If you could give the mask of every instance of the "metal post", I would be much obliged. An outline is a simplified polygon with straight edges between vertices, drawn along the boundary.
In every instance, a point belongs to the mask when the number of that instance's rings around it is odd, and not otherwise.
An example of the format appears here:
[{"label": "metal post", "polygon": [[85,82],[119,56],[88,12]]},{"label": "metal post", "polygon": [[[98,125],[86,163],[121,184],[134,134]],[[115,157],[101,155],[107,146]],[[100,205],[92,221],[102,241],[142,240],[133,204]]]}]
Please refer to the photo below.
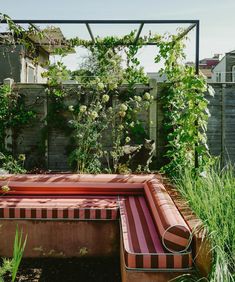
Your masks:
[{"label": "metal post", "polygon": [[199,44],[200,28],[200,23],[199,20],[196,24],[196,48],[195,53],[196,51],[195,58],[195,65],[196,73],[198,76],[199,72]]},{"label": "metal post", "polygon": [[[200,28],[200,24],[199,20],[196,24],[196,40],[195,61],[195,74],[198,75],[199,73],[199,42]],[[198,145],[198,144],[196,141],[195,148],[195,168],[197,169],[199,166],[199,157],[197,149]],[[197,128],[198,126],[198,120],[196,120],[195,125]],[[198,133],[199,132],[195,133],[198,134]]]}]

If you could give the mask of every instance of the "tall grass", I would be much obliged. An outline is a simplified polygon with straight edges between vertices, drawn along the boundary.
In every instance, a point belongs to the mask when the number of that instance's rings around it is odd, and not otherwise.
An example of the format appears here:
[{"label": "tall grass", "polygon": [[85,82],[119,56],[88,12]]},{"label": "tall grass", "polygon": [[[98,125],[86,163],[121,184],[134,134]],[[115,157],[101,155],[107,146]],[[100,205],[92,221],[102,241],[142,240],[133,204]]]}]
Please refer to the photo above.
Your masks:
[{"label": "tall grass", "polygon": [[189,170],[182,172],[180,176],[176,181],[177,188],[183,196],[188,202],[190,206],[203,222],[208,232],[212,245],[213,265],[209,280],[215,282],[228,282],[235,281],[235,180],[234,169],[231,165],[221,170],[219,167],[213,167],[197,176],[193,172]]}]

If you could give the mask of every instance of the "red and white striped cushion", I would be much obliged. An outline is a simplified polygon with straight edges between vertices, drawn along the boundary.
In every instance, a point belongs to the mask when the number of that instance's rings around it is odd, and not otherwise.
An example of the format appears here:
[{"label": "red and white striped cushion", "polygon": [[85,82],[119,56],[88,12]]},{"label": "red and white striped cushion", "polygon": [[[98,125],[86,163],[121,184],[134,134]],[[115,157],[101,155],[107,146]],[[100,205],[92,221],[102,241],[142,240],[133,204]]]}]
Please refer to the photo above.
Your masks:
[{"label": "red and white striped cushion", "polygon": [[164,186],[161,182],[156,179],[154,179],[145,184],[144,186],[146,198],[151,210],[155,224],[162,239],[162,243],[167,250],[171,252],[183,252],[187,250],[190,245],[191,241],[191,234],[190,230],[173,201],[166,190]]},{"label": "red and white striped cushion", "polygon": [[120,208],[121,224],[123,239],[125,261],[128,268],[161,269],[190,269],[192,266],[192,257],[191,252],[175,253],[167,252],[164,248],[155,225],[153,219],[146,202],[144,196],[128,196],[120,200]]},{"label": "red and white striped cushion", "polygon": [[5,219],[67,219],[90,220],[88,219],[97,220],[115,220],[119,218],[117,197],[95,196],[42,196],[38,197],[32,196],[5,196],[0,198],[0,218]]}]

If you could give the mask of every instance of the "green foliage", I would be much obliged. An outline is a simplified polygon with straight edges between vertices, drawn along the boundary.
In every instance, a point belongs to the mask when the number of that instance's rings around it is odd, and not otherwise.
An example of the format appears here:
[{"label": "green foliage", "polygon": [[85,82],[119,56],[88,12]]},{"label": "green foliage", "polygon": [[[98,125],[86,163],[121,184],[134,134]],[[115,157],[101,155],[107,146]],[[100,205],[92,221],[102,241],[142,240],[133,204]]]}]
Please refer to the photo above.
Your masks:
[{"label": "green foliage", "polygon": [[[113,150],[110,155],[117,162],[122,153],[121,147],[125,144],[124,140],[131,135],[141,136],[143,128],[137,125],[137,115],[143,107],[148,108],[150,100],[145,99],[140,95],[135,94],[136,83],[147,83],[147,79],[137,57],[138,52],[143,45],[148,42],[156,42],[158,53],[155,58],[156,64],[163,60],[164,66],[161,71],[165,74],[169,83],[169,89],[164,97],[165,127],[168,133],[168,140],[167,155],[169,163],[162,169],[169,174],[176,173],[183,167],[193,167],[195,162],[195,151],[199,156],[199,164],[202,168],[208,160],[209,155],[206,143],[206,130],[208,115],[207,101],[204,96],[207,87],[204,77],[195,74],[194,68],[183,65],[184,56],[184,40],[179,38],[178,34],[169,36],[151,35],[141,37],[135,43],[136,31],[132,31],[131,33],[122,37],[109,36],[104,38],[95,37],[95,43],[91,40],[83,40],[77,37],[67,40],[65,48],[57,48],[54,53],[62,57],[60,61],[50,66],[44,76],[48,78],[49,93],[59,97],[66,95],[65,91],[62,86],[62,81],[72,77],[81,83],[81,91],[78,91],[78,105],[88,105],[87,113],[97,112],[95,125],[88,131],[95,136],[84,139],[77,138],[77,131],[82,130],[78,124],[82,122],[85,126],[86,120],[75,110],[73,117],[74,128],[76,128],[74,136],[75,143],[83,148],[88,139],[92,151],[100,151],[102,146],[94,147],[95,139],[99,144],[102,136],[99,130],[103,131],[97,123],[102,120],[104,129],[111,125],[112,129]],[[77,46],[86,48],[90,53],[88,59],[80,72],[71,74],[62,62],[62,58]],[[112,117],[105,111],[106,119],[97,108],[97,103],[102,103],[102,95],[109,95],[110,101],[121,104],[114,107]],[[4,15],[10,29],[23,44],[27,46],[29,33],[23,32],[22,28],[14,24],[10,18]],[[72,160],[80,155],[81,159],[86,159],[77,147],[71,156]],[[125,92],[118,91],[122,83],[127,83],[129,90]],[[117,111],[122,103],[127,109]],[[122,126],[122,130],[116,129],[118,125]],[[126,62],[123,61],[123,53],[125,54]],[[98,156],[95,163],[99,166]],[[87,118],[87,125],[91,124]],[[108,117],[113,123],[108,122]],[[107,106],[101,105],[107,110]],[[129,126],[134,122],[135,126]],[[113,105],[106,103],[109,107]],[[28,32],[36,32],[31,30]]]},{"label": "green foliage", "polygon": [[222,169],[218,166],[215,165],[210,168],[197,175],[190,169],[182,170],[178,179],[175,180],[177,188],[188,202],[190,206],[203,222],[210,238],[213,256],[213,266],[209,281],[216,282],[230,282],[235,281],[235,256],[235,223],[234,219],[235,185],[235,174],[234,167],[228,166]]},{"label": "green foliage", "polygon": [[1,168],[5,170],[10,173],[25,173],[26,171],[23,166],[24,166],[24,160],[21,160],[19,157],[18,160],[14,159],[14,157],[12,155],[8,154],[4,154],[0,152],[0,168]]},{"label": "green foliage", "polygon": [[22,259],[24,250],[26,245],[27,239],[27,235],[23,241],[23,231],[21,230],[19,234],[18,227],[17,225],[16,232],[14,242],[13,251],[13,255],[12,259],[8,259],[4,258],[2,262],[2,266],[0,268],[0,282],[4,282],[4,276],[7,276],[5,275],[10,274],[11,278],[11,281],[14,282],[16,278],[17,273]]},{"label": "green foliage", "polygon": [[102,156],[102,150],[101,139],[103,130],[107,128],[107,116],[105,110],[105,104],[100,102],[92,96],[92,100],[88,107],[84,105],[77,105],[74,110],[70,105],[70,110],[72,113],[72,120],[70,120],[70,125],[73,129],[73,133],[74,149],[69,157],[69,161],[72,167],[75,165],[76,170],[81,173],[97,173],[101,171],[101,164],[100,159]]},{"label": "green foliage", "polygon": [[[135,91],[134,86],[137,83],[147,83],[147,78],[135,57],[140,47],[128,47],[119,45],[120,39],[113,37],[107,37],[101,40],[97,37],[97,44],[85,45],[89,51],[89,55],[84,61],[81,70],[72,73],[72,77],[79,82],[80,87],[76,94],[76,104],[68,107],[72,115],[72,119],[69,124],[73,130],[73,146],[74,148],[69,157],[69,163],[80,172],[89,172],[96,173],[101,171],[101,162],[102,158],[106,158],[109,164],[113,163],[109,169],[117,170],[118,160],[123,154],[123,150],[122,146],[127,143],[132,128],[136,128],[131,135],[138,134],[138,129],[143,136],[143,129],[137,121],[137,113],[144,107],[148,108],[151,98],[150,94],[148,99],[142,99],[140,95],[134,96]],[[57,75],[58,68],[53,65],[53,73],[51,69],[45,74],[49,79],[50,93],[62,97],[67,96],[66,89],[59,88],[59,92],[53,92],[52,89],[58,89],[60,76]],[[103,152],[102,143],[108,128],[111,132],[112,148],[111,152]],[[127,67],[123,67],[124,62],[121,53],[124,49],[126,51],[127,61]],[[120,88],[123,83],[127,83],[128,87],[128,91],[120,91]],[[132,33],[124,38],[130,40],[134,39],[135,33]],[[76,44],[82,44],[79,40]],[[56,74],[54,80],[54,70]],[[75,46],[75,40],[72,45]],[[130,48],[131,52],[127,52]],[[134,123],[134,126],[129,126]]]},{"label": "green foliage", "polygon": [[194,167],[195,161],[195,150],[199,156],[199,166],[203,167],[208,161],[209,157],[206,134],[207,122],[209,116],[208,107],[208,102],[205,97],[205,93],[207,89],[206,81],[203,75],[195,75],[195,71],[194,67],[190,67],[183,64],[183,59],[185,58],[184,49],[184,44],[181,40],[177,40],[177,36],[171,36],[158,44],[159,52],[154,61],[158,64],[162,59],[164,62],[164,66],[161,70],[161,73],[167,75],[167,81],[169,86],[163,98],[165,122],[165,128],[168,133],[167,139],[168,141],[166,157],[167,156],[170,162],[162,169],[170,175],[176,174],[181,168]]},{"label": "green foliage", "polygon": [[53,94],[57,96],[63,96],[62,82],[69,79],[71,75],[71,73],[66,67],[62,61],[58,61],[55,63],[50,65],[49,62],[47,63],[49,64],[48,69],[46,72],[42,73],[42,77],[46,77],[48,82],[48,85],[51,87],[49,93]]},{"label": "green foliage", "polygon": [[14,22],[8,15],[0,13],[0,24],[2,20],[6,20],[7,26],[8,24],[9,33],[10,33],[7,39],[5,40],[4,45],[8,45],[12,48],[14,49],[17,44],[22,45],[23,45],[28,52],[32,55],[36,55],[36,51],[35,46],[33,42],[32,37],[36,36],[41,39],[44,35],[43,32],[39,31],[32,26],[26,31],[23,27],[14,23]]},{"label": "green foliage", "polygon": [[10,86],[6,85],[1,85],[0,88],[0,152],[5,152],[6,148],[5,147],[5,141],[6,133],[7,129],[12,129],[17,128],[19,131],[19,127],[29,122],[35,116],[34,112],[30,110],[26,110],[25,104],[24,101],[23,96],[21,96],[15,91],[10,88]]},{"label": "green foliage", "polygon": [[21,126],[30,122],[35,116],[34,112],[30,110],[27,110],[24,101],[23,96],[21,96],[8,85],[1,85],[0,88],[0,168],[2,168],[10,173],[23,173],[26,171],[23,167],[23,161],[19,159],[17,160],[9,153],[12,149],[9,144],[5,144],[6,139],[8,130],[15,131],[19,132]]},{"label": "green foliage", "polygon": [[19,266],[22,259],[24,250],[26,245],[27,239],[27,235],[24,240],[23,242],[23,231],[21,230],[19,234],[18,227],[17,227],[15,236],[13,252],[12,265],[12,282],[14,282],[15,281]]}]

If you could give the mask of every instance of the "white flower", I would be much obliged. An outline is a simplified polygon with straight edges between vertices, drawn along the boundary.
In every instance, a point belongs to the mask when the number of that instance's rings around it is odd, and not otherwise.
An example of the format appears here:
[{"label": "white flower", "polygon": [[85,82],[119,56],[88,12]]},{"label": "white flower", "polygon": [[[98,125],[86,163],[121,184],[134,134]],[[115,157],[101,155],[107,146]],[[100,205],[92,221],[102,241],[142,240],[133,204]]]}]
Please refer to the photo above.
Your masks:
[{"label": "white flower", "polygon": [[129,143],[131,139],[129,139],[131,138],[127,136],[125,139],[125,142],[128,143]]},{"label": "white flower", "polygon": [[120,107],[120,111],[123,112],[127,111],[128,108],[127,107],[125,104],[121,104]]},{"label": "white flower", "polygon": [[68,107],[69,111],[73,112],[74,110],[74,109],[73,105],[71,105]]},{"label": "white flower", "polygon": [[141,102],[142,100],[143,99],[139,96],[134,96],[134,98],[137,102]]},{"label": "white flower", "polygon": [[124,129],[124,126],[123,125],[119,125],[119,129],[122,130]]},{"label": "white flower", "polygon": [[204,178],[208,177],[207,176],[207,172],[206,171],[202,171],[199,175]]},{"label": "white flower", "polygon": [[26,157],[25,154],[19,154],[18,159],[21,161],[25,161]]},{"label": "white flower", "polygon": [[102,96],[102,100],[104,103],[108,102],[110,97],[106,94],[105,94]]},{"label": "white flower", "polygon": [[114,108],[110,107],[106,110],[110,113],[112,113],[113,109]]},{"label": "white flower", "polygon": [[96,119],[98,117],[98,113],[96,111],[92,111],[90,114],[90,115],[92,119]]},{"label": "white flower", "polygon": [[133,128],[135,124],[136,123],[132,122],[130,123],[130,127],[132,127]]},{"label": "white flower", "polygon": [[125,117],[126,113],[125,111],[119,111],[119,115],[122,117]]},{"label": "white flower", "polygon": [[104,88],[104,84],[101,82],[100,82],[97,84],[98,90],[103,90]]},{"label": "white flower", "polygon": [[87,107],[88,106],[82,105],[80,107],[80,112],[83,113],[86,111]]},{"label": "white flower", "polygon": [[150,100],[151,98],[151,96],[149,92],[146,92],[143,97],[144,97],[145,100]]}]

